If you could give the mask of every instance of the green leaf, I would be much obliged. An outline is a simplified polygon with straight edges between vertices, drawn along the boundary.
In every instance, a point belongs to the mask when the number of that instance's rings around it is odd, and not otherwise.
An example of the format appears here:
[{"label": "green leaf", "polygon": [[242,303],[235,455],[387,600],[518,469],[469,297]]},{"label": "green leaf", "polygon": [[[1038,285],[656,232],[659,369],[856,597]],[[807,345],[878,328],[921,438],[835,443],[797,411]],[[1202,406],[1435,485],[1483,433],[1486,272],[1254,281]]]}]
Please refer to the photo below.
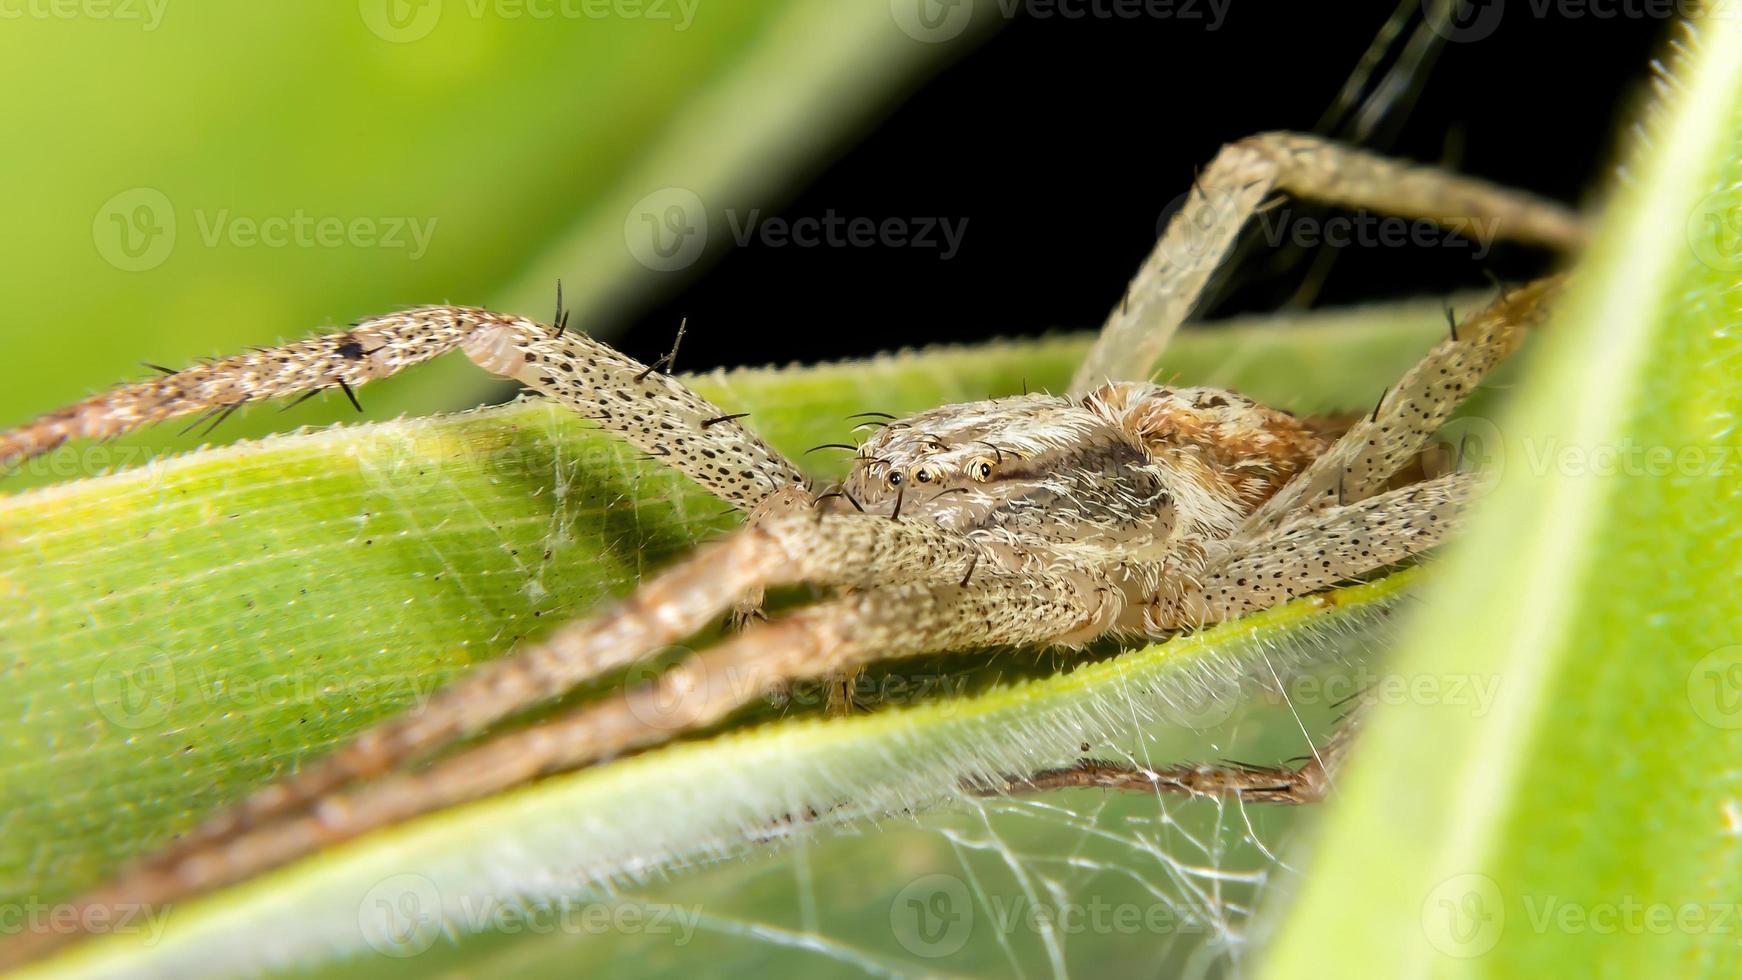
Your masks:
[{"label": "green leaf", "polygon": [[[549,404],[527,402],[460,415],[331,429],[187,455],[114,475],[26,493],[0,502],[0,634],[5,637],[0,713],[19,722],[4,729],[0,792],[9,802],[7,832],[0,840],[0,879],[12,901],[60,899],[366,724],[414,703],[460,670],[632,586],[639,576],[735,521],[718,502]],[[1075,758],[1078,738],[1035,738],[1040,731],[1119,735],[1285,649],[1322,650],[1325,633],[1373,618],[1404,581],[1354,588],[1336,602],[1314,601],[1060,676],[1038,663],[1042,680],[891,714],[819,722],[797,718],[740,736],[671,748],[381,833],[212,900],[176,909],[164,940],[139,950],[125,935],[74,953],[71,962],[125,970],[169,963],[241,966],[359,947],[358,903],[392,874],[419,874],[456,896],[488,879],[514,896],[550,894],[553,884],[648,873],[732,844],[755,821],[846,801],[838,819],[949,798],[961,777]],[[1064,383],[1086,345],[1064,337],[804,369],[740,371],[689,379],[702,393],[740,412],[787,453],[846,436],[848,414],[870,408],[895,412]],[[1305,411],[1367,404],[1378,379],[1396,375],[1444,328],[1436,303],[1242,325],[1182,336],[1168,364],[1182,379],[1220,384]],[[550,833],[599,846],[551,868]]]},{"label": "green leaf", "polygon": [[1415,701],[1377,712],[1369,725],[1269,965],[1271,976],[1299,976],[1335,962],[1338,972],[1359,976],[1735,975],[1741,966],[1736,901],[1742,893],[1742,794],[1734,774],[1742,748],[1742,620],[1737,421],[1742,415],[1742,297],[1735,221],[1742,208],[1742,32],[1719,15],[1689,32],[1692,54],[1677,58],[1623,170],[1630,178],[1617,192],[1513,407],[1502,419],[1504,479],[1433,589],[1397,668],[1406,676],[1492,678],[1500,690],[1490,713]]},{"label": "green leaf", "polygon": [[[642,264],[629,236],[642,212],[680,199],[715,254],[729,243],[721,211],[766,206],[915,75],[960,47],[919,43],[900,30],[886,5],[810,0],[563,2],[548,0],[374,0],[234,6],[138,0],[91,6],[34,4],[0,31],[0,79],[9,91],[40,89],[56,97],[16,100],[8,123],[36,149],[0,155],[0,183],[15,189],[0,253],[8,284],[7,384],[0,390],[0,424],[12,424],[140,372],[140,360],[171,366],[429,301],[475,303],[548,319],[559,278],[576,325],[601,336],[642,293],[671,289],[709,256],[685,253],[681,267]],[[371,386],[364,403],[375,418],[470,407],[501,388],[464,364],[449,362]],[[265,413],[220,430],[226,438],[354,417],[343,397],[314,401],[279,419]],[[121,442],[122,452],[193,448],[202,436],[167,427]],[[12,478],[37,484],[100,471],[66,453]]]}]

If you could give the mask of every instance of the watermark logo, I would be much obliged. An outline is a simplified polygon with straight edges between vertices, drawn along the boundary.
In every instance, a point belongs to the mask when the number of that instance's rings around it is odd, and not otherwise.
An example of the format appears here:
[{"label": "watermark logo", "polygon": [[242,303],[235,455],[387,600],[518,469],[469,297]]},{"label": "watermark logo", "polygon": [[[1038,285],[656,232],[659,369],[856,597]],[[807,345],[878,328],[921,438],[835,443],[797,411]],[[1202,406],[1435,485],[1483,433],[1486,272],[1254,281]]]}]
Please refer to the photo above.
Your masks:
[{"label": "watermark logo", "polygon": [[1431,947],[1446,955],[1459,958],[1471,958],[1488,953],[1498,942],[1505,927],[1505,911],[1500,890],[1496,882],[1484,875],[1471,873],[1445,879],[1430,891],[1421,908],[1422,927]]},{"label": "watermark logo", "polygon": [[1461,415],[1448,420],[1437,432],[1434,440],[1441,464],[1449,472],[1473,473],[1478,479],[1472,491],[1472,498],[1487,496],[1498,486],[1505,472],[1506,448],[1504,437],[1499,427],[1489,419],[1475,415]]},{"label": "watermark logo", "polygon": [[891,15],[898,28],[911,39],[929,44],[944,43],[959,37],[966,29],[974,16],[974,0],[890,0]]},{"label": "watermark logo", "polygon": [[358,925],[365,942],[374,950],[384,955],[397,958],[415,956],[429,949],[444,931],[441,894],[433,881],[422,875],[406,873],[387,877],[366,892],[358,908]]},{"label": "watermark logo", "polygon": [[151,947],[160,942],[173,906],[132,903],[45,903],[33,896],[19,901],[0,902],[0,937],[27,934],[72,936],[108,934],[138,937],[144,946]]},{"label": "watermark logo", "polygon": [[371,32],[390,43],[409,43],[425,38],[434,28],[442,15],[442,0],[359,0],[359,11],[364,22]]},{"label": "watermark logo", "polygon": [[955,954],[965,946],[972,934],[973,910],[967,886],[956,876],[939,873],[917,878],[897,893],[890,907],[890,923],[897,940],[904,949],[916,956],[927,958],[939,958]]},{"label": "watermark logo", "polygon": [[145,32],[154,31],[161,25],[168,0],[0,0],[0,21],[35,20],[81,20],[140,24]]},{"label": "watermark logo", "polygon": [[[989,14],[1007,21],[1022,17],[1033,20],[1104,21],[1166,20],[1201,25],[1205,31],[1216,31],[1225,21],[1232,0],[995,0],[983,6]],[[933,44],[950,41],[960,36],[968,27],[976,12],[974,0],[890,0],[891,15],[900,30],[916,41]]]},{"label": "watermark logo", "polygon": [[438,219],[397,216],[343,218],[311,215],[299,207],[288,214],[259,217],[233,214],[227,207],[212,212],[196,208],[194,215],[202,244],[211,249],[225,244],[233,248],[359,248],[405,251],[411,261],[423,258],[434,235]]},{"label": "watermark logo", "polygon": [[[422,258],[430,246],[438,221],[436,217],[315,215],[299,207],[287,213],[260,215],[237,214],[229,208],[195,208],[191,210],[198,244],[206,248],[317,248],[326,249],[349,248],[403,251],[412,262]],[[161,266],[178,244],[178,212],[166,194],[156,189],[140,187],[120,192],[102,203],[92,221],[93,242],[100,256],[115,268],[130,272],[143,272]]]},{"label": "watermark logo", "polygon": [[1690,212],[1686,227],[1686,238],[1698,261],[1717,271],[1732,272],[1742,269],[1742,188],[1729,188],[1705,196]]},{"label": "watermark logo", "polygon": [[1713,727],[1729,730],[1742,729],[1742,646],[1729,646],[1712,652],[1701,658],[1690,671],[1687,680],[1687,697],[1697,717]]},{"label": "watermark logo", "polygon": [[161,727],[173,709],[192,705],[228,711],[308,707],[323,713],[337,706],[361,703],[394,704],[420,710],[439,687],[439,679],[421,671],[356,676],[340,670],[312,665],[254,673],[247,669],[203,664],[196,658],[178,663],[169,652],[160,650],[147,656],[142,650],[118,651],[101,660],[91,678],[91,697],[99,714],[116,727],[128,731]]},{"label": "watermark logo", "polygon": [[[1201,258],[1216,248],[1224,248],[1240,226],[1242,216],[1235,213],[1231,199],[1225,195],[1210,197],[1194,187],[1174,197],[1161,211],[1155,226],[1157,238],[1170,239],[1170,247],[1188,257]],[[1216,233],[1219,228],[1223,230],[1221,235]]]},{"label": "watermark logo", "polygon": [[100,256],[117,269],[128,272],[148,271],[161,265],[173,250],[176,240],[176,216],[169,198],[162,191],[147,187],[137,187],[117,193],[102,204],[93,220],[92,231],[93,241]]},{"label": "watermark logo", "polygon": [[1318,705],[1343,706],[1358,702],[1369,705],[1418,705],[1465,709],[1471,717],[1482,718],[1490,713],[1501,689],[1501,676],[1496,674],[1422,673],[1376,672],[1362,664],[1351,671],[1311,672],[1290,678],[1282,687],[1265,686],[1253,700],[1272,705]]},{"label": "watermark logo", "polygon": [[140,661],[137,651],[119,651],[109,655],[99,664],[92,681],[92,699],[99,713],[118,728],[132,730],[152,728],[162,723],[175,703],[177,688],[174,665],[170,656],[162,650]]},{"label": "watermark logo", "polygon": [[[458,6],[448,7],[449,11],[474,20],[484,19],[549,21],[554,20],[628,20],[669,23],[675,32],[687,31],[694,21],[701,0],[457,0]],[[444,14],[443,0],[359,0],[360,15],[371,32],[392,43],[409,43],[428,37]]]},{"label": "watermark logo", "polygon": [[741,215],[735,210],[727,210],[726,217],[735,245],[741,248],[755,243],[766,248],[868,248],[877,247],[936,252],[940,261],[948,261],[958,254],[970,219],[964,217],[956,219],[929,216],[872,218],[865,216],[844,216],[830,208],[820,216],[764,217],[758,208]]},{"label": "watermark logo", "polygon": [[[766,215],[759,207],[741,211],[729,207],[722,213],[734,248],[885,248],[935,252],[941,262],[957,256],[970,219],[929,216],[857,216],[841,214],[831,207],[818,214],[792,216]],[[675,271],[689,267],[701,256],[711,237],[709,209],[698,195],[685,188],[667,187],[644,196],[630,208],[623,225],[625,243],[637,262],[654,271]]]},{"label": "watermark logo", "polygon": [[[631,666],[624,677],[626,707],[635,718],[648,727],[669,732],[679,732],[693,727],[706,709],[710,697],[711,679],[704,662],[683,648],[672,648],[656,658],[644,659]],[[671,667],[661,667],[657,661],[671,662]],[[729,675],[721,679],[730,684],[734,678]],[[732,694],[736,700],[745,700]]]},{"label": "watermark logo", "polygon": [[692,265],[702,254],[708,240],[708,215],[702,199],[694,191],[679,187],[666,187],[648,194],[634,204],[625,219],[623,231],[630,253],[644,266],[655,271],[677,271]]},{"label": "watermark logo", "polygon": [[1486,39],[1494,33],[1504,16],[1504,0],[1420,0],[1426,21],[1432,30],[1443,39],[1456,43],[1466,43]]}]

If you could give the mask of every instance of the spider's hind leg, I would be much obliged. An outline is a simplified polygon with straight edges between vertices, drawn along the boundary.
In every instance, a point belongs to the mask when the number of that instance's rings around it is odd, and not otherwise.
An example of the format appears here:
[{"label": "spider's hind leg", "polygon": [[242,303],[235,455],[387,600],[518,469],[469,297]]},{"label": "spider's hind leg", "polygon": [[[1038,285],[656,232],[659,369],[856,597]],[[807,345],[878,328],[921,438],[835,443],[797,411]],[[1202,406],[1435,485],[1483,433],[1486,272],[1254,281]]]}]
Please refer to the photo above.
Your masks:
[{"label": "spider's hind leg", "polygon": [[1250,515],[1237,536],[1246,540],[1276,528],[1306,512],[1364,500],[1388,488],[1393,476],[1412,461],[1462,402],[1474,392],[1488,374],[1519,349],[1527,331],[1545,318],[1565,283],[1561,277],[1547,277],[1506,292],[1488,306],[1452,326],[1447,337],[1433,347],[1404,376],[1388,388],[1371,412],[1361,417],[1320,456]]},{"label": "spider's hind leg", "polygon": [[1141,608],[1141,628],[1153,634],[1179,629],[1197,628],[1252,613],[1362,576],[1416,556],[1446,540],[1458,527],[1468,502],[1481,485],[1475,474],[1454,473],[1373,496],[1358,502],[1306,514],[1258,537],[1233,540],[1176,580],[1190,583],[1178,592],[1160,592]]},{"label": "spider's hind leg", "polygon": [[1434,222],[1458,234],[1501,237],[1566,250],[1580,245],[1585,231],[1580,215],[1565,206],[1524,193],[1431,167],[1392,160],[1313,136],[1271,131],[1226,145],[1183,196],[1182,205],[1130,283],[1124,297],[1105,322],[1097,342],[1074,377],[1071,390],[1080,395],[1109,380],[1145,380],[1174,332],[1190,313],[1247,222],[1278,191],[1327,204]]},{"label": "spider's hind leg", "polygon": [[1095,788],[1201,797],[1236,797],[1243,802],[1301,805],[1323,802],[1334,788],[1336,778],[1359,727],[1365,705],[1359,705],[1339,721],[1329,737],[1314,745],[1310,755],[1286,764],[1261,766],[1236,763],[1211,764],[1179,764],[1156,768],[1088,758],[1073,766],[1043,771],[1025,777],[1005,779],[996,784],[970,787],[979,795],[998,795],[1078,788]]}]

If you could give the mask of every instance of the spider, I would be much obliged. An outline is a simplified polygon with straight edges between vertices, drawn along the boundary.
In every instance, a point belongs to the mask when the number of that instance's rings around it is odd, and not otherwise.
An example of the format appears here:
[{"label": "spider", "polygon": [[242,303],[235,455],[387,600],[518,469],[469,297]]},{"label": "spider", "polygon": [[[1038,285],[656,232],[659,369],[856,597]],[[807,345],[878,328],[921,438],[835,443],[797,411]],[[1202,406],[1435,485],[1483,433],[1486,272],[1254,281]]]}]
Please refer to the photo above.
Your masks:
[{"label": "spider", "polygon": [[[361,321],[350,329],[122,385],[0,435],[0,465],[13,465],[74,439],[107,437],[179,415],[223,416],[252,401],[356,387],[457,348],[486,371],[518,380],[673,467],[747,515],[743,527],[642,583],[635,593],[463,677],[420,708],[363,732],[319,762],[256,792],[73,903],[77,907],[177,901],[253,876],[340,841],[554,773],[605,762],[717,722],[774,685],[849,674],[877,659],[1001,646],[1073,650],[1101,637],[1158,638],[1253,612],[1416,557],[1453,534],[1479,481],[1473,473],[1422,474],[1416,458],[1453,410],[1547,313],[1562,279],[1545,278],[1512,290],[1460,321],[1364,415],[1338,428],[1259,404],[1231,391],[1149,383],[1151,368],[1250,218],[1276,193],[1447,224],[1487,221],[1515,240],[1566,251],[1584,239],[1582,219],[1568,207],[1431,167],[1402,163],[1305,134],[1265,133],[1222,147],[1138,271],[1064,395],[1038,394],[943,406],[876,426],[841,483],[818,487],[739,420],[662,373],[568,328],[560,307],[552,325],[475,308],[430,305]],[[1238,795],[1296,804],[1322,798],[1350,728],[1302,767],[1190,767],[1138,771],[1096,762],[980,788],[989,793],[1079,784]],[[756,609],[766,588],[802,584],[822,588],[825,598],[769,621],[754,621],[649,681],[526,727],[505,731],[443,756],[436,752],[703,630],[725,614]],[[0,961],[40,956],[57,936],[25,933],[0,948]]]}]

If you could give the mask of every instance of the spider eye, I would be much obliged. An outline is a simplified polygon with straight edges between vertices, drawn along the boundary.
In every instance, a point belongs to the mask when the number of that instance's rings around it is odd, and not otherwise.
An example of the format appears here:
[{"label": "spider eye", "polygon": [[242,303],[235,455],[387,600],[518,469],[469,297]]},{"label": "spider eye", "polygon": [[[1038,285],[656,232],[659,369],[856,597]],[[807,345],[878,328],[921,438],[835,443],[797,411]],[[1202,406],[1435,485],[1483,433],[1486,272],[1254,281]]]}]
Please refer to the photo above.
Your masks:
[{"label": "spider eye", "polygon": [[919,482],[927,484],[941,481],[941,473],[936,467],[929,465],[919,465],[912,468],[912,477]]},{"label": "spider eye", "polygon": [[984,457],[978,457],[971,461],[968,467],[968,473],[976,482],[986,482],[990,479],[994,471],[993,461]]},{"label": "spider eye", "polygon": [[903,475],[901,471],[897,470],[891,470],[887,477],[887,481],[890,486],[899,486],[903,481]]}]

